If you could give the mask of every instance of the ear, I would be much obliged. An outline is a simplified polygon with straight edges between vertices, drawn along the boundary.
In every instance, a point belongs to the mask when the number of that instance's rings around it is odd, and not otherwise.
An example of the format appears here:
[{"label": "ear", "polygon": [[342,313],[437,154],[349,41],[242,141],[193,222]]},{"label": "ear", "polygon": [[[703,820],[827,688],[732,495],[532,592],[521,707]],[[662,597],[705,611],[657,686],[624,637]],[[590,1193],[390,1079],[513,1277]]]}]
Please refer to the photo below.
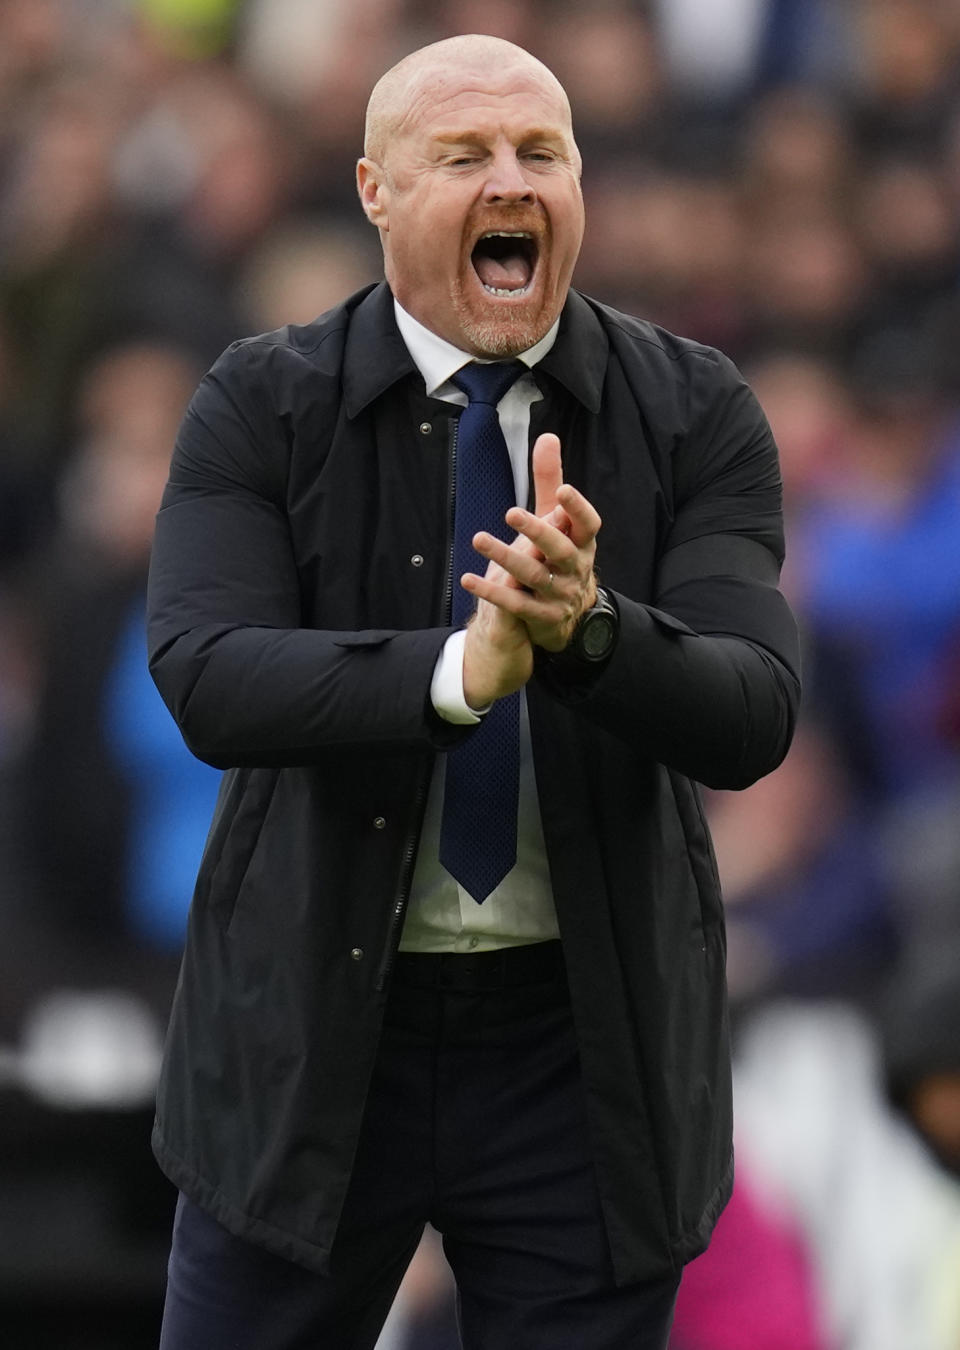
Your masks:
[{"label": "ear", "polygon": [[385,183],[385,176],[380,166],[366,156],[357,161],[357,187],[363,209],[369,221],[383,231],[389,230],[388,213],[389,191]]}]

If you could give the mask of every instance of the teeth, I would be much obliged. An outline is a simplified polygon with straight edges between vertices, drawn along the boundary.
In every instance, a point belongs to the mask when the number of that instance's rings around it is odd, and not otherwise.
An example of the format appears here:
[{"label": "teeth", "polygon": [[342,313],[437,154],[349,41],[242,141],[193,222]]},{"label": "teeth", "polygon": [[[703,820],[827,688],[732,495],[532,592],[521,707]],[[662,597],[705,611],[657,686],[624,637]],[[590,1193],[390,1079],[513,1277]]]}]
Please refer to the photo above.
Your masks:
[{"label": "teeth", "polygon": [[523,231],[508,232],[506,231],[490,231],[483,234],[480,238],[491,238],[495,237],[514,238],[521,238],[528,239],[533,237],[529,232]]},{"label": "teeth", "polygon": [[516,297],[525,295],[529,289],[529,285],[519,288],[512,289],[504,288],[497,288],[490,286],[485,283],[481,283],[485,291],[489,294],[499,297]]}]

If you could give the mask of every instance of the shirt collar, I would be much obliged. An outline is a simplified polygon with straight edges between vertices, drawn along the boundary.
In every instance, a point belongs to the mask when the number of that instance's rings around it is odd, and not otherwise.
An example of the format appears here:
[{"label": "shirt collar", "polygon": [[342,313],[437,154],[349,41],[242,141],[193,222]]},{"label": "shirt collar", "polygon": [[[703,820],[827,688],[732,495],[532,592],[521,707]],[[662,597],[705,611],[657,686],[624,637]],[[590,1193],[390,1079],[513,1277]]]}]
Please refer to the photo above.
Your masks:
[{"label": "shirt collar", "polygon": [[[351,419],[401,378],[419,371],[397,327],[397,317],[392,294],[384,281],[360,291],[348,301],[342,327],[346,326],[346,346],[343,358],[342,374],[345,410]],[[538,366],[538,383],[546,376],[552,377],[593,413],[599,412],[611,342],[599,315],[607,313],[609,326],[623,325],[618,316],[571,290],[562,313],[556,342]],[[469,358],[462,353],[455,370]],[[525,355],[530,359],[536,347]]]},{"label": "shirt collar", "polygon": [[[411,357],[424,378],[426,393],[432,397],[457,371],[476,358],[458,348],[424,326],[406,311],[394,297],[394,310],[398,328]],[[515,357],[532,369],[553,347],[559,327],[559,318],[543,338],[528,350]]]}]

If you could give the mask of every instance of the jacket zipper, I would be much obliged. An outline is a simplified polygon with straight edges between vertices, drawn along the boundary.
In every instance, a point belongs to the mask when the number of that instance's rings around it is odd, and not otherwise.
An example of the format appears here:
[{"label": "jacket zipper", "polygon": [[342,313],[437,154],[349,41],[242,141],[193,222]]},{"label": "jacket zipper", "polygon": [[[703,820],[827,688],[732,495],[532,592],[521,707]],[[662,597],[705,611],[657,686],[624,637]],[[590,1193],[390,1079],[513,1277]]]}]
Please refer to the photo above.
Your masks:
[{"label": "jacket zipper", "polygon": [[[417,822],[408,835],[402,858],[397,891],[390,918],[384,952],[375,986],[376,992],[382,992],[390,978],[398,949],[411,885],[421,822],[429,785],[430,773],[421,773],[414,801],[413,821]],[[459,418],[452,427],[449,463],[447,556],[446,577],[443,596],[442,621],[449,624],[452,610],[455,491]]]}]

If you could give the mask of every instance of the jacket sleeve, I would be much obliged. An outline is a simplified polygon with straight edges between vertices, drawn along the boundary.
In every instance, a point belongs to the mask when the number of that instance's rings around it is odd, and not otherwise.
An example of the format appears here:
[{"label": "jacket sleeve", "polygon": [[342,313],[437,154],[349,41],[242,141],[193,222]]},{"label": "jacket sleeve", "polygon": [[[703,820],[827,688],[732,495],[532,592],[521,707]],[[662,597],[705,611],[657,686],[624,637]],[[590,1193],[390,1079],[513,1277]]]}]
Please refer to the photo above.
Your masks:
[{"label": "jacket sleeve", "polygon": [[286,446],[282,420],[274,414],[256,345],[239,344],[226,353],[202,382],[184,417],[157,521],[148,588],[148,654],[151,673],[190,750],[214,766],[307,764],[332,748],[443,748],[464,734],[440,720],[429,702],[430,675],[450,629],[327,631],[303,627],[298,578],[284,505]]},{"label": "jacket sleeve", "polygon": [[715,352],[686,358],[699,364],[691,377],[689,430],[677,437],[672,453],[674,511],[658,563],[653,604],[638,603],[623,589],[612,588],[621,623],[620,641],[611,662],[591,684],[579,687],[554,681],[550,692],[642,753],[713,788],[744,788],[779,765],[789,748],[799,705],[799,642],[796,624],[778,585],[783,553],[781,486],[776,446],[758,403],[730,362]]}]

